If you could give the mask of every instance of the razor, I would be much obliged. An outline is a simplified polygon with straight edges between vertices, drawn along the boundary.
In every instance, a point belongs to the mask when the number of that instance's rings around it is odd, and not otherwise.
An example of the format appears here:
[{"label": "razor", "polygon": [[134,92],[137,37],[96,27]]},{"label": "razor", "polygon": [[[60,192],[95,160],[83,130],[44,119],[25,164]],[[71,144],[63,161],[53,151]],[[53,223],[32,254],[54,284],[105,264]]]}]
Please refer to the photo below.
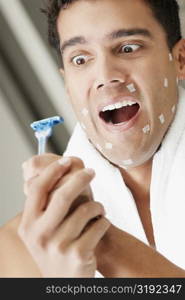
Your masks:
[{"label": "razor", "polygon": [[52,134],[52,130],[53,126],[60,124],[64,122],[64,120],[62,117],[58,116],[53,116],[55,117],[52,117],[36,121],[30,124],[31,128],[34,130],[36,138],[37,138],[38,142],[38,153],[39,155],[43,153],[45,153],[47,140]]}]

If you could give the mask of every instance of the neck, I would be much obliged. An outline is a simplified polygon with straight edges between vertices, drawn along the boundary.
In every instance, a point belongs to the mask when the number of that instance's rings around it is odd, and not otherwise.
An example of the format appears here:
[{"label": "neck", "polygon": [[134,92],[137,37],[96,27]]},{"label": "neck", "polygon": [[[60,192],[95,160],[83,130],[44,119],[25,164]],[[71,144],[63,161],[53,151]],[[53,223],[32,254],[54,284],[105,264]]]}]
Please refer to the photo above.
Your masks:
[{"label": "neck", "polygon": [[124,180],[125,183],[131,191],[137,193],[138,190],[142,191],[144,193],[149,193],[151,180],[152,164],[153,158],[151,158],[151,159],[144,163],[144,164],[134,168],[127,170],[120,168],[120,171]]}]

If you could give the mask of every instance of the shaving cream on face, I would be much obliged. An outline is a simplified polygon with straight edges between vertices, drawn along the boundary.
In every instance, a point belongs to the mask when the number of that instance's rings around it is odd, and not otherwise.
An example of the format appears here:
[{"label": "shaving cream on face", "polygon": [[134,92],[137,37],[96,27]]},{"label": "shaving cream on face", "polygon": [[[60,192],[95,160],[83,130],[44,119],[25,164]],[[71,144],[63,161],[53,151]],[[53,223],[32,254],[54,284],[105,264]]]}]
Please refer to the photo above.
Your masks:
[{"label": "shaving cream on face", "polygon": [[126,167],[132,165],[133,164],[133,160],[131,159],[127,159],[129,160],[124,160],[122,163],[124,164],[122,165]]},{"label": "shaving cream on face", "polygon": [[169,53],[169,61],[173,61],[173,57],[171,53]]},{"label": "shaving cream on face", "polygon": [[105,145],[105,149],[111,150],[113,147],[114,146],[110,143],[106,143]]},{"label": "shaving cream on face", "polygon": [[86,117],[88,115],[89,111],[85,108],[82,110],[82,114]]},{"label": "shaving cream on face", "polygon": [[84,123],[80,123],[82,128],[82,129],[86,130],[86,125],[85,127]]},{"label": "shaving cream on face", "polygon": [[171,110],[173,114],[175,111],[176,106],[174,105]]},{"label": "shaving cream on face", "polygon": [[166,77],[164,80],[164,87],[167,88],[169,84],[168,81],[168,79]]},{"label": "shaving cream on face", "polygon": [[130,84],[126,86],[128,90],[132,93],[136,91],[136,89],[133,83]]},{"label": "shaving cream on face", "polygon": [[162,125],[165,121],[165,118],[163,114],[162,113],[159,117],[159,119]]},{"label": "shaving cream on face", "polygon": [[150,125],[148,124],[142,129],[145,134],[150,132]]}]

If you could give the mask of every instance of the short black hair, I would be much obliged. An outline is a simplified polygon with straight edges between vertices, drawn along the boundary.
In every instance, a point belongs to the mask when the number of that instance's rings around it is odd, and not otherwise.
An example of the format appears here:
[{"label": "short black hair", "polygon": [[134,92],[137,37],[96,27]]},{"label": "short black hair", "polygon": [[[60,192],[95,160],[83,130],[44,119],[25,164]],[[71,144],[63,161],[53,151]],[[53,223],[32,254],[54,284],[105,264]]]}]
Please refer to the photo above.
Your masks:
[{"label": "short black hair", "polygon": [[[176,0],[143,0],[151,9],[155,18],[162,27],[166,34],[167,44],[170,50],[171,51],[177,42],[182,38],[180,22],[179,11],[179,6]],[[42,12],[46,14],[48,23],[48,39],[51,46],[55,48],[61,56],[60,48],[60,44],[59,35],[58,35],[56,22],[61,9],[65,9],[69,5],[74,2],[80,0],[47,0],[47,6],[45,9],[41,9]],[[62,66],[63,68],[63,61]]]}]

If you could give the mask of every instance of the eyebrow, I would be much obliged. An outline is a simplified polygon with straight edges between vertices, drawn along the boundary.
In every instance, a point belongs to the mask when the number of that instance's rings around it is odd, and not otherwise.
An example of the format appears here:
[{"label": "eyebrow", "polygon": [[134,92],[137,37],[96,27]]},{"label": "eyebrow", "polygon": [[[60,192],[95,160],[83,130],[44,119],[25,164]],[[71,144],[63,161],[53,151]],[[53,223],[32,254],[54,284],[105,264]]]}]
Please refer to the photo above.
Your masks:
[{"label": "eyebrow", "polygon": [[[152,35],[149,30],[145,29],[138,28],[135,28],[131,29],[122,29],[114,31],[110,33],[105,36],[106,39],[111,40],[118,39],[118,38],[131,36],[138,35],[144,36],[151,39],[153,38]],[[66,49],[66,48],[80,44],[88,44],[88,41],[82,36],[77,36],[75,37],[65,41],[64,42],[60,47],[61,53],[63,54]]]}]

